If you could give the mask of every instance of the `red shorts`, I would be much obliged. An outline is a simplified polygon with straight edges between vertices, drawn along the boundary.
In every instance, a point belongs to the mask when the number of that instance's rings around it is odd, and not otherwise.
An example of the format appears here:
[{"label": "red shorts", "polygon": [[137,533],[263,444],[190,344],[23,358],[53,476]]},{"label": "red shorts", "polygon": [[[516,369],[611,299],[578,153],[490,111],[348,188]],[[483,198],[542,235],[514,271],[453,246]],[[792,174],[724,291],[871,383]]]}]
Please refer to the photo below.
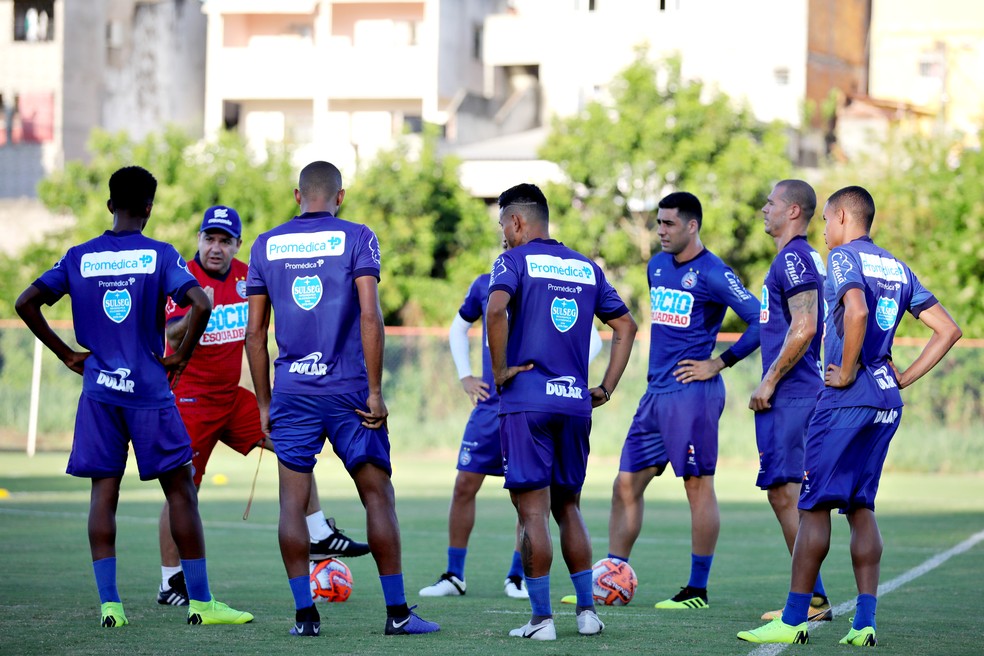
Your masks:
[{"label": "red shorts", "polygon": [[212,400],[205,402],[199,399],[178,399],[177,406],[191,439],[191,446],[193,451],[194,481],[196,485],[200,485],[210,456],[216,444],[220,442],[245,455],[266,437],[261,430],[257,402],[254,394],[239,386],[232,401],[223,400],[218,403]]}]

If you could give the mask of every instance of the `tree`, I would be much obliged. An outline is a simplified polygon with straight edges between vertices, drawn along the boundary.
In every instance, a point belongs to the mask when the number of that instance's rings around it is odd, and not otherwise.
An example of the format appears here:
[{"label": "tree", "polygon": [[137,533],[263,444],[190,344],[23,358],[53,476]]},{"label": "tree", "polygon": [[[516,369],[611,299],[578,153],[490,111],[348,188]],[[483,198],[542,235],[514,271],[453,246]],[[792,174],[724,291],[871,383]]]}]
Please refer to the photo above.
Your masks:
[{"label": "tree", "polygon": [[678,58],[653,62],[642,48],[633,62],[612,81],[609,101],[591,101],[578,116],[556,120],[540,155],[559,164],[570,182],[550,185],[546,189],[554,216],[552,223],[559,239],[598,260],[626,299],[639,311],[648,312],[648,287],[644,266],[657,247],[655,218],[659,199],[673,190],[694,192],[702,202],[704,213],[702,236],[705,245],[731,265],[750,288],[757,288],[775,251],[762,227],[760,210],[774,182],[789,176],[792,168],[787,158],[784,127],[778,123],[763,125],[755,120],[747,108],[734,105],[727,96],[697,81],[683,79]]},{"label": "tree", "polygon": [[403,139],[391,150],[383,152],[353,180],[339,213],[340,217],[369,225],[376,233],[380,242],[382,261],[380,297],[386,323],[410,325],[444,325],[450,321],[475,275],[489,270],[499,248],[498,228],[482,202],[470,196],[459,184],[456,159],[438,155],[436,135],[429,131],[424,136],[418,155],[412,154],[410,141]]}]

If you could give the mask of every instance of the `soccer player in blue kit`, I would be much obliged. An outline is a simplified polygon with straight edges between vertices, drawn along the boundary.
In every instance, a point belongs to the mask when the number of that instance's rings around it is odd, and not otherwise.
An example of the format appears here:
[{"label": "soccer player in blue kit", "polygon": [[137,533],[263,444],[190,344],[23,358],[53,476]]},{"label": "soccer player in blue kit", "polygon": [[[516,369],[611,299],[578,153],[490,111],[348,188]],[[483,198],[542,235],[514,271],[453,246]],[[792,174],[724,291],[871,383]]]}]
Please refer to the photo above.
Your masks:
[{"label": "soccer player in blue kit", "polygon": [[[576,622],[580,635],[599,634],[605,627],[596,614],[592,594],[590,539],[579,509],[580,492],[585,478],[592,409],[607,402],[618,383],[631,353],[636,326],[631,314],[596,263],[549,237],[549,212],[545,197],[536,185],[519,184],[499,196],[499,222],[509,249],[495,261],[490,280],[486,321],[494,380],[500,392],[500,435],[506,484],[521,523],[521,551],[532,612],[530,622],[509,632],[511,636],[539,640],[556,640],[550,597],[550,569],[554,555],[548,522],[552,513],[559,527],[562,552],[577,594]],[[609,364],[600,385],[589,388],[587,381],[591,323],[595,315],[614,330]]]},{"label": "soccer player in blue kit", "polygon": [[[874,200],[864,188],[852,185],[835,192],[824,207],[825,237],[829,249],[824,296],[827,307],[824,343],[824,387],[809,426],[800,501],[801,518],[793,552],[791,585],[782,616],[754,630],[740,632],[737,638],[756,643],[805,643],[809,641],[807,619],[814,582],[829,548],[831,529],[830,511],[835,508],[846,514],[851,531],[850,547],[858,594],[852,627],[839,643],[857,646],[876,645],[875,608],[883,544],[874,513],[875,498],[888,446],[899,425],[903,405],[900,392],[931,370],[962,335],[952,317],[903,262],[872,242],[869,235],[875,212]],[[895,332],[906,310],[934,332],[921,352],[904,372],[892,362],[891,350]]]},{"label": "soccer player in blue kit", "polygon": [[[449,512],[449,543],[447,555],[448,569],[435,583],[420,590],[420,596],[464,596],[466,592],[465,563],[469,538],[475,522],[476,496],[487,475],[504,476],[499,435],[499,396],[495,389],[485,323],[482,323],[482,377],[473,377],[470,361],[468,331],[471,324],[482,319],[486,314],[490,273],[483,273],[474,280],[450,328],[449,339],[452,354],[462,387],[475,406],[466,426],[459,451],[456,477]],[[519,539],[519,527],[517,523],[517,540],[510,567],[504,582],[504,593],[511,598],[528,599],[523,573]],[[592,322],[589,362],[601,351],[601,339]]]},{"label": "soccer player in blue kit", "polygon": [[[714,487],[718,448],[718,424],[725,402],[725,388],[719,372],[753,352],[759,346],[759,301],[747,291],[732,269],[703,246],[699,236],[703,212],[698,198],[687,192],[674,192],[660,200],[657,220],[662,251],[653,256],[648,265],[652,321],[648,384],[628,432],[614,485],[609,528],[609,557],[626,562],[642,528],[645,489],[653,478],[661,474],[669,461],[677,477],[683,478],[691,512],[692,565],[689,583],[675,596],[655,604],[658,609],[707,609],[707,583],[720,528],[720,518]],[[738,342],[713,359],[709,360],[727,308],[731,307],[749,326]]]},{"label": "soccer player in blue kit", "polygon": [[[402,570],[400,532],[392,483],[386,407],[381,388],[384,333],[377,286],[380,272],[380,252],[377,237],[369,227],[335,217],[345,195],[339,170],[328,162],[316,161],[302,169],[294,196],[302,214],[258,237],[252,248],[247,284],[249,302],[246,350],[264,431],[271,436],[279,462],[280,498],[279,542],[296,609],[291,635],[319,636],[321,619],[312,602],[309,580],[309,536],[305,518],[315,461],[327,438],[353,480],[366,510],[368,542],[378,570],[388,613],[384,630],[388,636],[438,632],[440,625],[420,619],[406,604]],[[267,344],[271,310],[277,315],[276,340],[280,351],[274,365],[274,383],[271,390]]]},{"label": "soccer player in blue kit", "polygon": [[[252,614],[232,609],[211,597],[207,575],[204,538],[192,473],[191,441],[177,410],[169,382],[184,370],[212,312],[209,300],[173,246],[142,235],[150,216],[158,181],[145,169],[131,165],[115,172],[109,180],[110,198],[106,205],[113,216],[113,229],[72,249],[19,296],[15,309],[35,335],[69,368],[83,377],[72,450],[67,467],[68,474],[92,479],[88,531],[93,567],[101,604],[101,622],[104,627],[121,627],[129,624],[117,587],[116,544],[116,511],[129,448],[132,444],[141,480],[158,479],[169,505],[171,533],[178,549],[190,598],[188,624],[242,624],[253,620]],[[40,310],[43,304],[52,305],[67,293],[71,297],[76,339],[86,351],[75,351],[53,332]],[[188,332],[171,355],[164,357],[164,305],[169,295],[182,308],[190,304]]]},{"label": "soccer player in blue kit", "polygon": [[[759,324],[763,373],[761,381],[751,397],[748,407],[755,412],[756,438],[760,461],[757,485],[764,490],[780,524],[788,549],[792,553],[799,522],[798,502],[802,478],[805,436],[823,381],[820,359],[823,319],[820,307],[825,271],[823,260],[807,241],[807,230],[817,205],[815,190],[803,180],[782,180],[775,185],[762,208],[765,232],[773,238],[778,252],[771,265],[763,284]],[[833,615],[819,574],[810,604],[809,621],[830,621]],[[770,620],[781,615],[782,609],[765,613],[761,619]]]}]

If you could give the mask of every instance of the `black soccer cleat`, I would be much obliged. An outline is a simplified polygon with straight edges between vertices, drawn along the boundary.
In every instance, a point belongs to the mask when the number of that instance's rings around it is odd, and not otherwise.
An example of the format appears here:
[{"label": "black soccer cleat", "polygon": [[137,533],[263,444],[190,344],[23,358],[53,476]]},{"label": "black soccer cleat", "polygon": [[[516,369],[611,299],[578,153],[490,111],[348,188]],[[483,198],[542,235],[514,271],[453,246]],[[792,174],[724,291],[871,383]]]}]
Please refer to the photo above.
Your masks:
[{"label": "black soccer cleat", "polygon": [[321,561],[338,557],[359,557],[369,553],[370,549],[368,544],[354,541],[346,536],[336,527],[334,518],[327,518],[327,522],[332,532],[327,538],[310,544],[309,558],[313,561]]},{"label": "black soccer cleat", "polygon": [[295,624],[290,630],[290,635],[304,637],[318,637],[320,634],[320,616],[314,605],[307,608],[297,610],[295,616]]},{"label": "black soccer cleat", "polygon": [[160,586],[157,598],[157,604],[164,605],[185,606],[189,605],[189,598],[183,571],[179,571],[168,579],[168,587],[166,590],[163,584]]}]

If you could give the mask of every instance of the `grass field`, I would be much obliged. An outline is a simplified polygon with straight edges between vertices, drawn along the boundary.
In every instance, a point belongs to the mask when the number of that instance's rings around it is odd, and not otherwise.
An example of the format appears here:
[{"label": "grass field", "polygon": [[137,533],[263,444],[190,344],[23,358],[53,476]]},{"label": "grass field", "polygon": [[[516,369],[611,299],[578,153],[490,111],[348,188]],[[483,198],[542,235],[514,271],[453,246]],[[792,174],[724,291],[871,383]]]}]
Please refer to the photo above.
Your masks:
[{"label": "grass field", "polygon": [[[511,555],[515,514],[495,478],[482,491],[467,564],[467,597],[420,600],[415,591],[431,583],[445,568],[447,505],[454,474],[454,453],[435,452],[427,456],[395,454],[395,480],[402,531],[408,601],[426,618],[443,623],[439,635],[403,638],[383,637],[382,595],[371,558],[347,560],[355,579],[355,591],[345,604],[322,605],[322,638],[301,640],[286,635],[292,621],[292,603],[278,549],[275,459],[265,456],[250,521],[241,520],[256,461],[219,448],[211,461],[201,496],[213,593],[220,599],[256,614],[256,622],[242,627],[190,627],[184,623],[184,609],[158,606],[154,601],[159,578],[156,525],[162,495],[156,484],[139,482],[135,475],[125,478],[118,523],[119,587],[131,625],[121,630],[101,629],[86,535],[88,482],[62,474],[67,454],[42,454],[32,459],[6,452],[0,458],[0,487],[10,492],[0,500],[0,654],[292,654],[322,653],[341,654],[533,654],[644,653],[696,655],[777,654],[780,648],[759,649],[736,640],[735,632],[760,625],[759,614],[782,605],[788,587],[789,559],[765,496],[753,487],[754,464],[722,462],[717,480],[723,527],[710,583],[710,610],[655,612],[653,603],[672,594],[686,582],[689,564],[689,517],[680,482],[657,479],[649,489],[646,523],[631,559],[641,584],[629,607],[598,609],[607,626],[601,637],[578,637],[570,607],[555,603],[559,639],[553,644],[508,639],[506,632],[528,620],[529,604],[504,597],[501,586]],[[984,544],[978,543],[880,598],[878,620],[879,654],[982,654],[984,624],[977,615],[984,578]],[[984,475],[893,474],[884,478],[878,511],[886,546],[882,569],[883,586],[984,530]],[[332,456],[318,467],[324,507],[353,536],[364,537],[364,515],[352,485]],[[616,469],[616,459],[592,459],[582,505],[598,559],[606,554],[610,481]],[[823,574],[834,605],[854,598],[846,522],[835,516],[832,547]],[[810,645],[789,647],[784,653],[843,654],[847,648],[835,643],[848,630],[848,611],[813,632]],[[572,591],[558,548],[553,573],[553,598]],[[219,487],[209,479],[220,472],[229,482]]]}]

